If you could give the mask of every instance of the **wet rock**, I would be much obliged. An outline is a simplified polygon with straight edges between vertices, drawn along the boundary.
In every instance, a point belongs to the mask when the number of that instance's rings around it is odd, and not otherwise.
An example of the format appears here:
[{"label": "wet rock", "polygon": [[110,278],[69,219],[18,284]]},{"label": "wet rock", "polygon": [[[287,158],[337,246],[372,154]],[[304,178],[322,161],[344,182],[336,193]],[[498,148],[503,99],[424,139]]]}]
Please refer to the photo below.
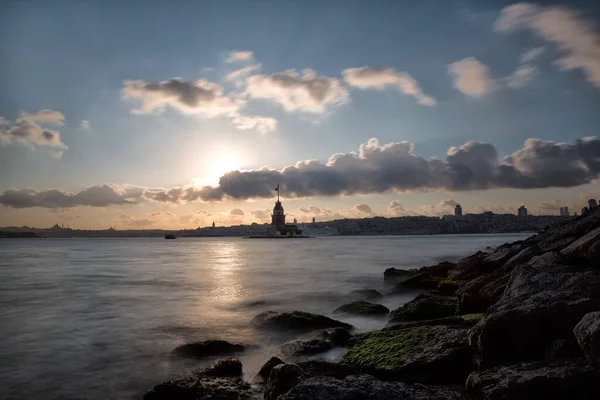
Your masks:
[{"label": "wet rock", "polygon": [[295,364],[280,364],[273,368],[269,377],[264,393],[264,398],[267,400],[276,400],[281,395],[285,393],[298,384],[304,376],[300,368]]},{"label": "wet rock", "polygon": [[465,283],[455,293],[458,298],[458,311],[461,313],[477,313],[486,312],[488,308],[499,301],[507,285],[510,278],[510,273],[505,272],[503,269],[499,269],[489,274],[486,274]]},{"label": "wet rock", "polygon": [[304,339],[296,340],[283,344],[280,348],[282,353],[287,357],[296,357],[321,353],[325,352],[335,347],[339,347],[346,346],[351,335],[348,330],[341,328],[333,328],[315,334],[308,338]]},{"label": "wet rock", "polygon": [[240,378],[241,372],[241,364],[238,360],[230,359],[217,363],[215,366],[190,376],[184,378],[172,380],[157,385],[150,391],[143,396],[144,400],[195,400],[199,399],[232,400],[250,400],[252,396],[251,386]]},{"label": "wet rock", "polygon": [[177,355],[185,357],[200,358],[210,356],[230,354],[245,351],[245,346],[241,344],[233,344],[223,340],[209,340],[205,341],[186,344],[177,347],[172,351]]},{"label": "wet rock", "polygon": [[389,278],[408,278],[417,274],[419,270],[415,269],[399,269],[395,268],[391,267],[393,268],[389,268],[384,271],[384,277]]},{"label": "wet rock", "polygon": [[430,289],[435,289],[439,284],[441,280],[440,278],[436,278],[432,276],[425,272],[421,272],[397,284],[395,288],[396,291],[401,291],[407,288]]},{"label": "wet rock", "polygon": [[333,313],[346,314],[358,315],[365,316],[377,316],[386,315],[389,313],[389,309],[382,305],[372,303],[362,300],[349,303],[344,305],[334,310]]},{"label": "wet rock", "polygon": [[271,371],[274,367],[281,364],[285,364],[280,358],[273,356],[262,366],[257,375],[258,376],[265,380],[269,378]]},{"label": "wet rock", "polygon": [[596,265],[596,264],[600,259],[600,226],[599,228],[594,229],[575,241],[571,244],[560,251],[561,256],[574,262],[583,262]]},{"label": "wet rock", "polygon": [[362,300],[367,300],[378,299],[384,296],[379,291],[372,289],[362,289],[360,290],[355,290],[351,292],[351,296],[352,295]]},{"label": "wet rock", "polygon": [[[390,320],[385,328],[381,329],[385,331],[410,328],[423,326],[446,325],[453,326],[451,325],[471,327],[478,323],[483,318],[484,314],[482,313],[474,313],[470,314],[456,315],[448,317],[429,320],[411,321],[400,321]],[[356,342],[358,336],[353,336],[349,342],[351,346]]]},{"label": "wet rock", "polygon": [[587,365],[581,360],[561,360],[549,363],[543,362],[524,363],[499,367],[481,372],[473,372],[468,378],[466,382],[467,393],[471,398],[484,400],[525,399],[547,399],[568,400],[573,399],[590,400],[600,398],[600,371]]},{"label": "wet rock", "polygon": [[438,264],[431,266],[422,267],[419,271],[428,273],[430,276],[440,278],[447,278],[449,271],[457,267],[457,264],[452,262],[443,261]]},{"label": "wet rock", "polygon": [[439,293],[450,296],[455,294],[456,292],[460,287],[462,283],[461,281],[458,281],[450,279],[445,279],[441,281],[440,281],[437,287],[436,286],[436,291]]},{"label": "wet rock", "polygon": [[457,305],[457,299],[454,297],[444,296],[428,293],[423,293],[418,295],[415,299],[405,304],[391,313],[390,321],[405,321],[428,320],[451,316],[456,313]]},{"label": "wet rock", "polygon": [[472,329],[470,340],[476,350],[478,364],[484,368],[513,362],[538,360],[551,348],[556,340],[565,340],[572,343],[575,339],[572,330],[585,314],[600,309],[600,280],[597,271],[578,269],[557,263],[559,259],[554,253],[532,258],[529,264],[517,267],[512,271],[509,283],[500,301],[490,308],[487,315]]},{"label": "wet rock", "polygon": [[599,311],[586,314],[576,326],[574,332],[577,341],[580,347],[591,364],[600,365],[600,311]]},{"label": "wet rock", "polygon": [[242,375],[242,363],[238,359],[232,358],[228,358],[230,359],[220,360],[213,366],[203,371],[202,373],[209,376],[222,377],[234,377]]},{"label": "wet rock", "polygon": [[326,317],[321,315],[297,311],[281,313],[272,311],[268,311],[258,314],[251,322],[252,325],[258,328],[289,330],[306,330],[321,329],[339,327],[351,329],[352,325]]},{"label": "wet rock", "polygon": [[472,361],[472,352],[467,341],[468,328],[461,326],[431,325],[402,329],[402,325],[393,328],[375,331],[360,335],[356,339],[356,343],[342,358],[342,362],[360,367],[364,372],[386,380],[398,380],[410,383],[414,382],[434,384],[446,384],[463,383],[467,375],[473,370]]},{"label": "wet rock", "polygon": [[361,373],[360,368],[357,366],[330,362],[318,360],[311,360],[309,361],[301,362],[297,364],[301,370],[305,378],[314,377],[330,377],[340,379],[342,379],[350,375],[356,375]]},{"label": "wet rock", "polygon": [[430,387],[418,384],[412,385],[399,382],[382,382],[369,375],[352,375],[342,379],[326,377],[310,378],[299,383],[287,393],[279,397],[280,400],[327,400],[332,399],[361,400],[365,399],[374,400],[408,399],[417,400],[458,400],[464,398],[459,388]]},{"label": "wet rock", "polygon": [[488,254],[480,251],[470,256],[465,258],[464,258],[457,263],[457,267],[448,273],[448,278],[456,280],[469,280],[490,272],[494,269],[494,265],[486,267],[484,261]]}]

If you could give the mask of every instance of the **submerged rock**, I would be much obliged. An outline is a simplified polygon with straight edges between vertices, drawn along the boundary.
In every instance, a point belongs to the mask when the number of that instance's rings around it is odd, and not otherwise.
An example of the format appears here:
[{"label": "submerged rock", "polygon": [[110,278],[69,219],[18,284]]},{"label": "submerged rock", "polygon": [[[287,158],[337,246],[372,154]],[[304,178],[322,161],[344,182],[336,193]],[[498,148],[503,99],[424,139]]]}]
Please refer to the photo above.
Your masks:
[{"label": "submerged rock", "polygon": [[587,365],[581,360],[562,360],[549,363],[543,362],[523,363],[498,367],[489,370],[474,372],[469,376],[466,382],[467,393],[472,399],[491,400],[518,399],[547,399],[568,400],[573,399],[590,400],[600,398],[600,371]]},{"label": "submerged rock", "polygon": [[172,380],[157,385],[150,391],[143,396],[144,400],[195,400],[199,399],[232,400],[251,400],[252,394],[250,385],[241,379],[242,365],[237,359],[230,359],[219,362],[215,366],[190,376],[184,378]]},{"label": "submerged rock", "polygon": [[389,268],[384,271],[384,277],[391,278],[391,277],[402,278],[407,278],[415,275],[419,272],[418,271],[417,269],[399,269],[395,268],[391,267],[393,268]]},{"label": "submerged rock", "polygon": [[574,329],[574,333],[577,341],[580,347],[591,364],[600,365],[600,311],[586,314],[576,326]]},{"label": "submerged rock", "polygon": [[436,325],[404,328],[400,325],[389,329],[375,331],[360,335],[356,339],[356,343],[342,358],[342,362],[358,366],[365,372],[387,380],[400,380],[404,382],[414,382],[436,384],[445,384],[462,383],[472,369],[472,353],[467,341],[468,327]]},{"label": "submerged rock", "polygon": [[326,317],[321,315],[298,311],[280,313],[272,311],[268,311],[259,314],[251,320],[251,324],[256,327],[261,328],[287,330],[307,330],[331,328],[338,327],[351,329],[352,325]]},{"label": "submerged rock", "polygon": [[367,316],[377,316],[386,315],[389,313],[389,309],[383,305],[371,303],[366,301],[361,300],[357,301],[343,305],[332,312],[334,313],[347,314]]},{"label": "submerged rock", "polygon": [[347,345],[351,335],[347,329],[341,328],[332,328],[313,335],[309,338],[296,340],[283,344],[280,348],[283,354],[287,357],[297,357],[307,355],[322,353],[327,351],[335,347],[342,347]]},{"label": "submerged rock", "polygon": [[279,397],[280,400],[324,400],[335,399],[358,400],[366,399],[373,400],[407,399],[416,400],[458,400],[464,398],[459,388],[430,387],[418,384],[413,385],[397,382],[382,382],[369,375],[352,375],[342,379],[327,377],[310,378],[302,381],[285,394]]},{"label": "submerged rock", "polygon": [[363,300],[379,299],[380,298],[384,296],[378,291],[373,289],[361,289],[359,290],[355,290],[351,292],[351,295]]},{"label": "submerged rock", "polygon": [[267,381],[269,377],[272,369],[276,366],[281,364],[285,364],[280,358],[273,356],[262,366],[257,375]]},{"label": "submerged rock", "polygon": [[208,340],[204,341],[186,344],[177,347],[172,351],[179,356],[187,357],[200,358],[209,356],[230,354],[244,351],[246,347],[241,344],[233,344],[223,340]]},{"label": "submerged rock", "polygon": [[451,316],[456,313],[457,305],[457,299],[454,297],[444,296],[428,293],[423,293],[418,295],[415,299],[405,304],[391,313],[390,321],[405,321],[428,320]]}]

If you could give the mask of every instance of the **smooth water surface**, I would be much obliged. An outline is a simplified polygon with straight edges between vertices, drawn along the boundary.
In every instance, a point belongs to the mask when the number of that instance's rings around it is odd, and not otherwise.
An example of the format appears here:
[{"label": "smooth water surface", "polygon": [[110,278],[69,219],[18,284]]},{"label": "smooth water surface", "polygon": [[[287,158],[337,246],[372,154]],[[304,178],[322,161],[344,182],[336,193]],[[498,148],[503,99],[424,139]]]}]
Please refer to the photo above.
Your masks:
[{"label": "smooth water surface", "polygon": [[[201,362],[181,359],[170,354],[173,348],[184,343],[216,338],[260,345],[259,350],[241,356],[246,376],[250,379],[281,342],[293,338],[253,330],[248,322],[258,313],[267,310],[285,311],[300,310],[331,315],[331,311],[349,300],[349,293],[356,289],[389,290],[381,275],[387,267],[414,268],[444,260],[455,260],[478,250],[523,238],[528,235],[459,235],[443,236],[330,237],[305,240],[244,240],[239,238],[117,239],[0,239],[0,382],[3,399],[120,399],[139,398],[154,385],[203,366]],[[337,318],[351,322],[360,331],[385,326],[385,320]],[[411,299],[415,293],[384,297],[381,302],[392,310]],[[339,351],[322,357],[339,357]]]}]

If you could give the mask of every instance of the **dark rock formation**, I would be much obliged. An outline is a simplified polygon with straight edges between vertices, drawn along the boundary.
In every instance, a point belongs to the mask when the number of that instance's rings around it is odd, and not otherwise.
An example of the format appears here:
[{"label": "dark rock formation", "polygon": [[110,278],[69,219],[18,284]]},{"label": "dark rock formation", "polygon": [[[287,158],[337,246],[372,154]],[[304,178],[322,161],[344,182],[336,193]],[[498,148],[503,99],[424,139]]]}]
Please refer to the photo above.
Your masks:
[{"label": "dark rock formation", "polygon": [[378,299],[384,296],[379,291],[372,289],[362,289],[360,290],[355,290],[351,292],[351,295],[361,300],[369,300]]},{"label": "dark rock formation", "polygon": [[421,293],[416,298],[393,311],[391,315],[390,321],[405,321],[428,320],[451,316],[456,313],[457,305],[457,299],[454,297],[444,296],[428,293]]},{"label": "dark rock formation", "polygon": [[384,277],[389,278],[407,278],[413,276],[418,273],[418,269],[410,269],[406,270],[402,269],[398,269],[391,267],[393,268],[389,268],[384,271]]},{"label": "dark rock formation", "polygon": [[386,315],[389,313],[389,309],[383,305],[371,303],[363,300],[359,300],[354,302],[343,305],[332,312],[334,313],[347,314],[367,316],[377,316]]},{"label": "dark rock formation", "polygon": [[232,354],[237,352],[241,352],[245,350],[245,346],[240,344],[233,344],[223,340],[209,340],[205,341],[186,344],[179,346],[172,351],[179,356],[187,357],[200,358],[210,356]]},{"label": "dark rock formation", "polygon": [[423,267],[418,272],[427,272],[430,276],[438,278],[447,278],[449,271],[456,268],[458,264],[450,262],[444,261],[436,265]]},{"label": "dark rock formation", "polygon": [[434,289],[438,286],[442,279],[433,277],[429,273],[425,272],[419,272],[419,273],[403,281],[396,284],[395,291],[402,291],[407,288],[430,289]]},{"label": "dark rock formation", "polygon": [[280,364],[273,368],[269,377],[264,393],[264,398],[267,400],[276,400],[281,395],[285,393],[298,384],[304,376],[299,366],[295,364]]},{"label": "dark rock formation", "polygon": [[510,273],[505,272],[502,268],[491,273],[480,276],[469,281],[463,284],[455,293],[458,298],[458,312],[463,313],[477,313],[486,312],[488,308],[497,302],[502,295],[510,278]]},{"label": "dark rock formation", "polygon": [[285,364],[280,358],[273,356],[262,366],[257,375],[258,376],[267,381],[269,377],[272,369],[276,366],[281,364]]},{"label": "dark rock formation", "polygon": [[460,390],[456,388],[430,387],[418,384],[413,385],[397,382],[382,382],[369,375],[352,375],[343,379],[317,377],[305,380],[296,385],[287,393],[279,397],[280,400],[327,400],[331,399],[360,400],[368,399],[373,400],[401,399],[422,400],[458,400],[464,398]]},{"label": "dark rock formation", "polygon": [[365,372],[387,380],[397,380],[410,383],[414,382],[436,384],[443,384],[462,383],[472,369],[472,353],[467,341],[467,327],[458,326],[430,325],[403,329],[401,325],[390,329],[375,331],[360,335],[356,339],[356,344],[342,357],[342,362],[358,366]]},{"label": "dark rock formation", "polygon": [[171,400],[175,399],[180,400],[212,399],[219,400],[250,400],[252,395],[250,385],[241,379],[242,365],[238,360],[232,359],[219,362],[215,366],[185,378],[168,381],[160,384],[144,395],[144,400]]},{"label": "dark rock formation", "polygon": [[271,311],[267,311],[257,315],[251,322],[252,325],[259,328],[286,330],[304,330],[323,329],[337,327],[351,329],[352,325],[326,317],[321,315],[297,311],[282,313]]},{"label": "dark rock formation", "polygon": [[600,311],[586,314],[576,326],[574,332],[577,341],[580,347],[591,364],[600,365]]},{"label": "dark rock formation", "polygon": [[315,360],[311,360],[309,361],[301,362],[297,364],[301,370],[305,378],[316,377],[330,377],[339,379],[343,379],[348,376],[360,374],[360,368],[353,365],[334,363],[325,361]]},{"label": "dark rock formation", "polygon": [[560,360],[551,363],[543,362],[524,363],[499,367],[484,371],[471,373],[466,382],[466,388],[469,396],[474,399],[491,400],[549,399],[566,400],[574,399],[589,400],[600,398],[600,371],[589,366],[582,360]]},{"label": "dark rock formation", "polygon": [[349,331],[343,328],[333,328],[318,333],[311,336],[309,338],[296,340],[283,344],[280,348],[283,354],[287,357],[297,357],[325,352],[335,347],[342,347],[347,345],[351,335]]},{"label": "dark rock formation", "polygon": [[438,283],[438,285],[435,290],[439,293],[444,295],[451,296],[456,294],[462,283],[461,281],[458,281],[450,279],[444,279]]}]

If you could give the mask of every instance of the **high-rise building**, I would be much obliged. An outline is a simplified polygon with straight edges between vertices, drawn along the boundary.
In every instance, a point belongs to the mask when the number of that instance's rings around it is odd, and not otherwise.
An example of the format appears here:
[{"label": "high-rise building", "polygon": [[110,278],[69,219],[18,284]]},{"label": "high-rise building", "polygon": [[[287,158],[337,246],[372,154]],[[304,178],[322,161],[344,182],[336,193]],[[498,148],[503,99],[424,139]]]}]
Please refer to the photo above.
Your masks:
[{"label": "high-rise building", "polygon": [[570,216],[569,208],[568,207],[564,207],[564,216]]},{"label": "high-rise building", "polygon": [[523,204],[518,210],[518,216],[520,217],[524,217],[528,215],[528,211],[526,207]]},{"label": "high-rise building", "polygon": [[455,207],[455,217],[462,217],[463,214],[462,209],[462,208],[459,203]]},{"label": "high-rise building", "polygon": [[559,211],[559,215],[562,216],[564,215],[564,208],[562,207],[560,207]]},{"label": "high-rise building", "polygon": [[312,224],[314,225],[316,223],[316,219],[314,216],[312,219]]}]

